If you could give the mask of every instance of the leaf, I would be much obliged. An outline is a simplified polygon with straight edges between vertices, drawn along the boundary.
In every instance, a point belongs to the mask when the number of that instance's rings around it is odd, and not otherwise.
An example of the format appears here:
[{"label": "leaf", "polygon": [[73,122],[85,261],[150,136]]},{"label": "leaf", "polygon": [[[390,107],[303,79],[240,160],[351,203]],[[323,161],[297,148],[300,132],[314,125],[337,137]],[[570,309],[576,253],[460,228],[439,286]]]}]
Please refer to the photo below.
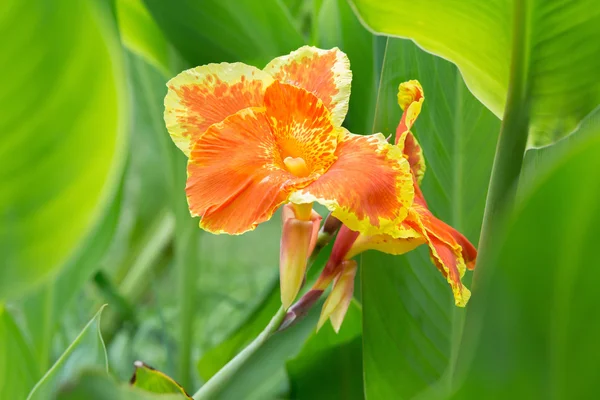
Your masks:
[{"label": "leaf", "polygon": [[288,10],[280,0],[264,0],[259,4],[251,0],[206,0],[200,3],[181,0],[166,2],[159,0],[144,0],[150,12],[167,37],[190,64],[195,66],[213,62],[247,62],[262,66],[276,56],[286,54],[302,45],[304,40]]},{"label": "leaf", "polygon": [[146,8],[142,0],[116,0],[118,22],[122,40],[124,45],[133,52],[142,57],[165,74],[168,75],[170,70],[169,44],[158,26]]},{"label": "leaf", "polygon": [[180,394],[190,399],[192,398],[185,392],[184,388],[167,375],[139,361],[134,362],[135,367],[135,371],[130,381],[131,385],[149,392],[162,394],[167,393],[173,393]]},{"label": "leaf", "polygon": [[92,233],[78,252],[55,278],[45,283],[38,289],[25,298],[22,305],[27,328],[33,347],[36,360],[41,367],[47,369],[51,355],[51,346],[58,323],[69,309],[68,307],[99,265],[109,247],[117,228],[118,221],[121,210],[122,190],[121,189],[104,216]]},{"label": "leaf", "polygon": [[108,361],[106,351],[100,330],[100,317],[105,306],[102,306],[100,309],[81,331],[79,334],[54,364],[34,386],[29,393],[26,400],[46,399],[50,393],[54,392],[58,382],[63,381],[71,375],[78,369],[84,366],[102,365],[108,374]]},{"label": "leaf", "polygon": [[466,357],[460,357],[462,377],[469,376],[454,398],[538,398],[543,397],[566,398],[593,398],[598,389],[596,384],[600,375],[596,366],[600,347],[597,339],[600,334],[600,320],[595,318],[597,305],[597,289],[600,284],[597,249],[600,220],[600,189],[597,172],[600,168],[600,125],[597,118],[581,128],[577,135],[586,138],[574,144],[565,152],[559,148],[560,158],[542,168],[536,179],[523,189],[521,201],[510,219],[505,242],[499,246],[496,262],[483,272],[480,290],[466,319],[464,341],[475,348],[473,363]]},{"label": "leaf", "polygon": [[35,382],[40,373],[38,369],[30,347],[21,331],[14,320],[10,312],[4,306],[0,304],[0,350],[0,390],[0,398],[5,399],[22,399],[26,397],[28,392]]},{"label": "leaf", "polygon": [[600,11],[595,0],[528,0],[452,1],[430,0],[423,1],[395,0],[350,0],[356,12],[371,29],[379,33],[412,39],[426,50],[450,60],[458,66],[470,90],[491,110],[498,116],[502,114],[507,94],[511,59],[516,51],[523,50],[525,64],[511,68],[522,73],[526,86],[527,105],[531,107],[530,145],[539,145],[551,143],[573,131],[581,119],[600,103],[600,83],[597,72],[600,68]]},{"label": "leaf", "polygon": [[324,0],[320,2],[315,2],[314,18],[316,45],[322,48],[338,47],[347,54],[351,64],[352,74],[352,91],[348,114],[343,125],[354,133],[363,134],[371,132],[376,100],[382,54],[376,53],[380,42],[385,43],[385,38],[377,38],[363,27],[353,13],[346,0]]},{"label": "leaf", "polygon": [[[423,182],[424,194],[433,213],[460,231],[475,243],[479,233],[494,150],[499,121],[472,96],[464,84],[456,68],[448,62],[424,52],[406,40],[388,39],[375,120],[375,130],[389,136],[395,129],[402,114],[397,102],[398,83],[417,78],[424,88],[425,102],[414,131],[424,151],[427,168]],[[459,335],[464,310],[455,308],[450,289],[442,276],[431,262],[426,247],[421,247],[403,256],[394,256],[373,252],[365,253],[362,257],[361,279],[362,285],[365,393],[367,398],[411,398],[442,377],[454,358],[453,343]]]},{"label": "leaf", "polygon": [[330,399],[341,398],[348,399],[364,399],[362,364],[361,309],[355,299],[349,308],[339,333],[336,334],[329,322],[318,332],[313,333],[297,356],[286,363],[291,385],[290,397],[297,400],[308,399]]},{"label": "leaf", "polygon": [[9,0],[0,24],[0,35],[12,38],[3,45],[3,57],[7,62],[2,62],[0,106],[3,110],[0,116],[0,129],[4,132],[0,141],[0,179],[3,183],[0,195],[0,249],[3,255],[0,267],[0,299],[15,298],[58,272],[78,249],[108,206],[116,188],[122,165],[124,144],[123,130],[126,125],[123,92],[125,86],[118,42],[104,6],[86,1],[64,0],[53,2],[52,7],[41,1],[35,5]]},{"label": "leaf", "polygon": [[99,371],[90,370],[83,373],[75,380],[71,381],[62,387],[56,399],[59,400],[159,400],[181,400],[187,398],[180,394],[158,394],[152,393],[135,388],[125,384],[119,384],[108,375]]}]

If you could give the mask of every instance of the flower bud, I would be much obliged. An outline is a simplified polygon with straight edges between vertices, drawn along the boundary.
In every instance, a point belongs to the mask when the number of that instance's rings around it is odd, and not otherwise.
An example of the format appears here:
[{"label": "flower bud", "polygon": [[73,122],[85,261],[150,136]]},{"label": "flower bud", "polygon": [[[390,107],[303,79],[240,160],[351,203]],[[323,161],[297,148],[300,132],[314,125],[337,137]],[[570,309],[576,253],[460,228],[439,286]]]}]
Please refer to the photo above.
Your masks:
[{"label": "flower bud", "polygon": [[352,260],[346,260],[341,263],[341,270],[334,281],[333,288],[323,307],[317,327],[318,331],[329,318],[336,333],[338,333],[353,296],[354,288],[354,283],[357,267],[357,263]]}]

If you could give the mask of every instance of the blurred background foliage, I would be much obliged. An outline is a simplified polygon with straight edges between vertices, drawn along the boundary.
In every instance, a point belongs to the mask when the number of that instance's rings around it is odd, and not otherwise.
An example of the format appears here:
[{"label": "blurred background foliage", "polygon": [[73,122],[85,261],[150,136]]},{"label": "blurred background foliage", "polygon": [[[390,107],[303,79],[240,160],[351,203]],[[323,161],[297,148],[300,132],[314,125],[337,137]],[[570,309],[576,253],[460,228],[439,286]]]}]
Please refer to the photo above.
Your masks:
[{"label": "blurred background foliage", "polygon": [[[278,267],[280,224],[277,216],[254,231],[239,237],[215,236],[200,231],[187,210],[184,193],[185,160],[169,139],[162,117],[166,81],[185,68],[211,62],[240,61],[262,67],[271,59],[307,44],[328,48],[337,46],[349,55],[353,72],[352,95],[345,127],[356,133],[393,133],[401,115],[396,98],[398,83],[417,78],[425,90],[425,105],[414,131],[424,149],[428,167],[422,188],[434,214],[462,231],[475,245],[478,241],[504,101],[508,67],[507,32],[497,35],[501,65],[461,69],[471,81],[468,88],[455,64],[425,51],[409,40],[376,35],[362,26],[353,9],[377,32],[408,37],[462,66],[474,59],[470,48],[459,55],[445,52],[446,30],[418,32],[396,22],[392,2],[329,0],[171,0],[67,0],[23,2],[10,0],[0,3],[1,62],[0,167],[0,399],[47,399],[186,398],[180,391],[156,396],[142,384],[128,388],[136,359],[160,369],[192,393],[260,332],[279,306]],[[480,274],[469,309],[455,309],[449,289],[423,247],[401,258],[368,252],[362,256],[354,301],[338,336],[328,324],[315,334],[318,309],[294,327],[274,337],[254,355],[220,396],[225,399],[328,399],[481,398],[491,398],[586,397],[594,388],[600,326],[593,317],[600,266],[594,252],[600,221],[598,77],[594,70],[600,13],[581,6],[566,9],[584,28],[569,23],[564,30],[532,39],[533,68],[535,113],[530,132],[553,133],[539,136],[544,143],[577,125],[576,132],[550,147],[527,150],[515,213],[506,216],[506,239],[495,243],[495,261]],[[497,18],[502,27],[507,1],[496,1],[467,17]],[[416,7],[406,11],[440,27],[448,26],[440,11],[428,14]],[[460,37],[476,38],[474,49],[490,38],[475,29],[453,32]],[[558,120],[553,113],[566,95],[573,102]],[[576,57],[567,62],[556,55],[576,43]],[[542,11],[553,19],[562,7],[554,8]],[[583,94],[571,91],[573,85],[586,88]],[[574,63],[579,65],[570,75],[565,68]],[[327,248],[315,265],[323,265]],[[585,43],[572,41],[587,35]]]}]

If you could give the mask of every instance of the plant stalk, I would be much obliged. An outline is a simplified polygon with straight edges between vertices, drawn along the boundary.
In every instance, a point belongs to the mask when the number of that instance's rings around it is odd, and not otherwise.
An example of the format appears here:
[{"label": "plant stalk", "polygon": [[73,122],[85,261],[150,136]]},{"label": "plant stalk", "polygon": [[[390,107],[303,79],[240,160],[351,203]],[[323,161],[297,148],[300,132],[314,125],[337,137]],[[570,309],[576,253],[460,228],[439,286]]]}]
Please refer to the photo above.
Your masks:
[{"label": "plant stalk", "polygon": [[267,342],[271,335],[277,331],[286,314],[285,308],[280,307],[267,326],[248,346],[232,359],[207,382],[193,395],[193,400],[211,399],[215,399],[223,388],[257,350],[261,348],[263,344]]},{"label": "plant stalk", "polygon": [[481,316],[484,312],[486,291],[492,274],[493,263],[499,251],[504,235],[507,219],[514,208],[518,184],[527,143],[530,118],[529,50],[530,46],[530,0],[514,0],[513,17],[513,31],[511,65],[507,98],[490,180],[479,244],[477,264],[473,276],[473,298],[468,308],[457,362],[456,375],[453,386],[457,388],[466,376],[475,353],[481,328]]}]

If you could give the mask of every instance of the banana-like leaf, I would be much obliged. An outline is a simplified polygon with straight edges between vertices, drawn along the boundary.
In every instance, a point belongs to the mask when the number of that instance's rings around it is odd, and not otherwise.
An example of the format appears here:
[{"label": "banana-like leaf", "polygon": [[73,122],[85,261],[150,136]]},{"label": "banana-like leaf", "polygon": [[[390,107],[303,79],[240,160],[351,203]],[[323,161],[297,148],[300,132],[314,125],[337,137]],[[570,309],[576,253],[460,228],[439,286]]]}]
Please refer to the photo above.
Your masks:
[{"label": "banana-like leaf", "polygon": [[[541,145],[551,143],[573,131],[581,119],[600,103],[600,56],[600,9],[596,0],[419,0],[349,0],[361,18],[369,28],[379,33],[411,39],[428,51],[448,59],[458,66],[470,90],[496,115],[501,117],[507,96],[510,71],[517,72],[524,81],[525,107],[530,108],[530,145]],[[514,52],[522,52],[522,65],[511,65]]]}]

